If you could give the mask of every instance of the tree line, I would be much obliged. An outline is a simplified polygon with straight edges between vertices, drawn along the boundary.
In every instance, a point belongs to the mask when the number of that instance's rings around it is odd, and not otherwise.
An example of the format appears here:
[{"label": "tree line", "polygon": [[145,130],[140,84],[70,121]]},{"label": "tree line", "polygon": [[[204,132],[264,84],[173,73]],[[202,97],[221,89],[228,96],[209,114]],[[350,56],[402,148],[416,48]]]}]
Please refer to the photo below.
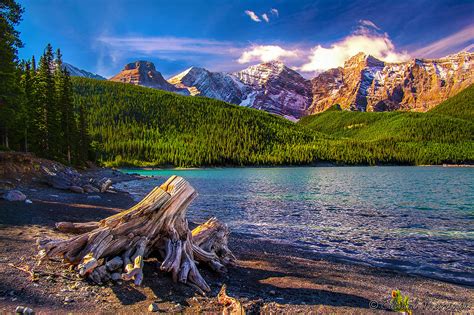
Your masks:
[{"label": "tree line", "polygon": [[257,110],[229,104],[214,99],[182,96],[168,92],[126,84],[82,78],[73,78],[75,106],[85,106],[87,110],[88,129],[96,160],[108,166],[174,166],[187,167],[227,165],[300,165],[325,162],[349,165],[402,164],[410,165],[452,163],[472,163],[474,159],[474,145],[472,141],[472,122],[430,113],[355,113],[334,111],[307,117],[297,124],[280,117]]},{"label": "tree line", "polygon": [[21,20],[23,9],[13,0],[2,1],[0,15],[0,28],[1,32],[0,45],[1,58],[0,59],[0,145],[3,149],[32,152],[39,156],[56,160],[71,164],[83,164],[87,159],[88,145],[84,108],[74,106],[73,99],[73,90],[70,75],[62,64],[62,55],[60,49],[53,51],[53,47],[49,43],[45,49],[37,64],[34,56],[29,60],[18,60],[18,50],[23,44],[19,38],[19,34],[15,27]]}]

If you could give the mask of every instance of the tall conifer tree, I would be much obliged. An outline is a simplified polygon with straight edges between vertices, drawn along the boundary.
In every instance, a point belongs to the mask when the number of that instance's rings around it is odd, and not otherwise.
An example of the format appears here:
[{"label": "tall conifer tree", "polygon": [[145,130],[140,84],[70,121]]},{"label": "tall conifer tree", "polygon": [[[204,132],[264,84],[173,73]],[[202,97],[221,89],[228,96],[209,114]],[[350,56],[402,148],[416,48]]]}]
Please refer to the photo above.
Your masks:
[{"label": "tall conifer tree", "polygon": [[18,92],[17,58],[18,48],[22,47],[22,43],[19,37],[19,32],[14,28],[20,22],[23,11],[22,7],[13,0],[2,0],[0,3],[0,139],[0,144],[9,148],[9,142],[10,130],[14,128],[15,119],[16,111],[16,106],[18,106]]}]

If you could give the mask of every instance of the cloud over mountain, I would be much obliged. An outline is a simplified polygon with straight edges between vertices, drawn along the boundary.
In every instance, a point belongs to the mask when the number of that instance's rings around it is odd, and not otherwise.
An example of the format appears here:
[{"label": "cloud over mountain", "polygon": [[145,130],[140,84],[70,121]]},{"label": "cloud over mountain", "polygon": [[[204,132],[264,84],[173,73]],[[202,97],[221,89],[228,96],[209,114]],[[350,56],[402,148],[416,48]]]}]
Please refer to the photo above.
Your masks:
[{"label": "cloud over mountain", "polygon": [[394,45],[387,35],[354,34],[349,36],[338,42],[332,44],[328,47],[323,47],[322,45],[318,45],[312,49],[309,57],[309,61],[302,65],[299,69],[305,72],[315,72],[322,71],[342,66],[347,59],[360,52],[372,55],[381,60],[389,62],[401,62],[409,59],[410,55],[404,51],[400,52],[396,50]]},{"label": "cloud over mountain", "polygon": [[268,62],[274,60],[280,60],[283,58],[293,58],[298,57],[298,51],[294,50],[286,50],[279,46],[275,45],[255,45],[257,46],[252,46],[242,52],[242,53],[238,61],[240,64],[252,62]]}]

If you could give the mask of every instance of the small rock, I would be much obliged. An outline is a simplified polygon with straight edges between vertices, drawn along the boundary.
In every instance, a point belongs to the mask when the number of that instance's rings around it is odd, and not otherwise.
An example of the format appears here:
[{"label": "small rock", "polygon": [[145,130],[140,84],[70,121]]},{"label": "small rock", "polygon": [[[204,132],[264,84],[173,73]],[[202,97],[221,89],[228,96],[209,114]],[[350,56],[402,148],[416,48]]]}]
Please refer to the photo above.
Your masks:
[{"label": "small rock", "polygon": [[3,198],[8,201],[23,201],[26,199],[26,195],[21,192],[22,191],[16,190],[10,190],[3,195]]},{"label": "small rock", "polygon": [[64,300],[64,302],[65,302],[69,303],[75,301],[73,299],[67,296],[66,296]]},{"label": "small rock", "polygon": [[15,313],[18,314],[34,314],[34,312],[31,308],[23,306],[17,306],[15,310]]},{"label": "small rock", "polygon": [[30,199],[26,199],[25,202],[25,203],[29,204],[32,204],[33,203]]},{"label": "small rock", "polygon": [[87,199],[94,200],[100,200],[101,198],[100,196],[96,195],[90,195],[92,196],[87,196]]},{"label": "small rock", "polygon": [[268,294],[275,295],[276,295],[276,291],[272,290],[268,292],[270,293]]},{"label": "small rock", "polygon": [[84,193],[84,189],[82,187],[76,186],[73,186],[69,187],[69,190],[76,193],[82,193],[80,194]]},{"label": "small rock", "polygon": [[148,311],[151,312],[158,312],[159,310],[158,305],[155,303],[151,303],[148,308]]}]

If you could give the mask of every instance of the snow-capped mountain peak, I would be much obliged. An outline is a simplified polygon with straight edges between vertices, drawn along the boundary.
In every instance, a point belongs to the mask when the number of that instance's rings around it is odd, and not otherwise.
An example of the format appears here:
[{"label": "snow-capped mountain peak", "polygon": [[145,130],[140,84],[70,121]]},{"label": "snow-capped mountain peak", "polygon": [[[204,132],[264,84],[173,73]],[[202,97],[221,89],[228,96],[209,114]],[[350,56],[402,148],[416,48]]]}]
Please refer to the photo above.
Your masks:
[{"label": "snow-capped mountain peak", "polygon": [[62,66],[62,67],[68,71],[71,76],[79,77],[83,77],[95,79],[100,80],[105,80],[107,79],[97,74],[92,73],[85,70],[80,69],[68,63],[66,63],[64,62]]}]

